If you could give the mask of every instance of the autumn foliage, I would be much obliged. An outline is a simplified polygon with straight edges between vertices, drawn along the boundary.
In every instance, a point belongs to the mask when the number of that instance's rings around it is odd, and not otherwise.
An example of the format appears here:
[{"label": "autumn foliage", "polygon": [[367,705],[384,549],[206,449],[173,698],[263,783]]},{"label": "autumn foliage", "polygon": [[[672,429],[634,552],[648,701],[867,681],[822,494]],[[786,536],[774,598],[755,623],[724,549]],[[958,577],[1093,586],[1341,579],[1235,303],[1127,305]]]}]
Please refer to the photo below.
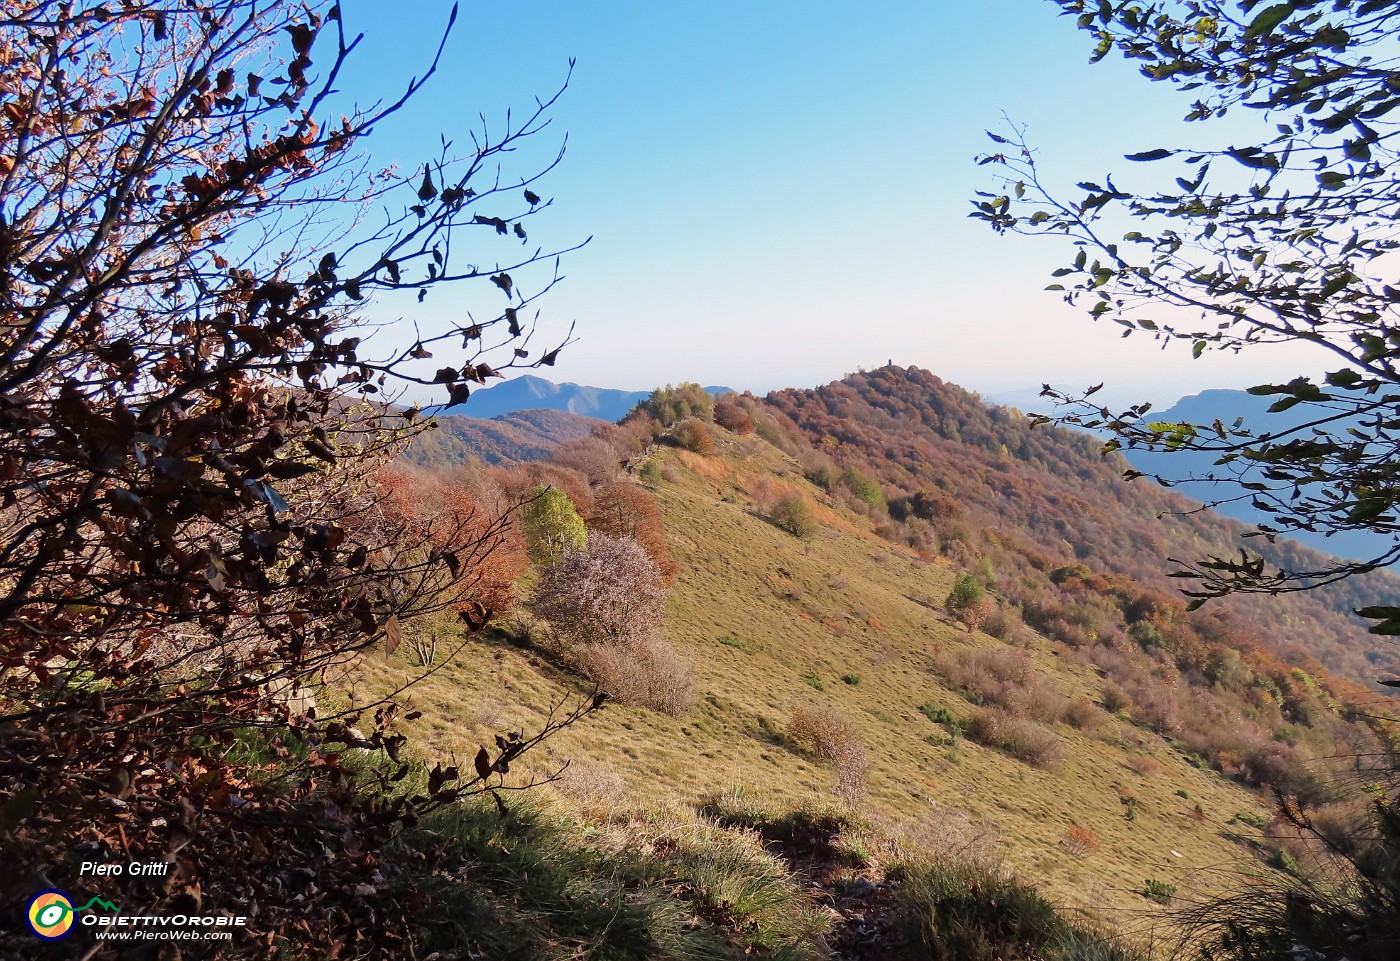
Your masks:
[{"label": "autumn foliage", "polygon": [[454,563],[429,566],[431,581],[423,586],[437,593],[438,603],[458,612],[509,611],[517,600],[517,581],[529,566],[524,544],[516,526],[505,522],[509,518],[474,500],[466,472],[429,473],[396,463],[378,472],[375,482],[382,496],[376,505],[383,522],[391,528],[397,543],[415,544],[429,555],[454,556]]},{"label": "autumn foliage", "polygon": [[[845,477],[858,477],[887,494],[888,517],[871,510],[879,532],[929,558],[943,556],[964,569],[948,599],[953,615],[981,626],[994,598],[999,632],[1015,638],[1020,620],[1106,676],[1099,701],[1108,712],[1123,712],[1143,728],[1176,739],[1189,754],[1228,776],[1310,799],[1321,797],[1318,756],[1362,754],[1385,742],[1385,718],[1367,718],[1338,706],[1342,690],[1369,701],[1339,674],[1365,680],[1395,656],[1350,616],[1351,609],[1381,602],[1394,590],[1390,579],[1354,579],[1310,595],[1262,601],[1239,597],[1191,612],[1163,570],[1163,557],[1195,555],[1202,543],[1230,544],[1233,529],[1211,516],[1190,513],[1185,500],[1155,487],[1128,488],[1091,438],[1058,430],[1033,429],[1019,412],[992,406],[922,370],[890,366],[811,390],[776,391],[758,408],[814,478],[835,495],[848,488]],[[1035,724],[1062,721],[1090,729],[1105,719],[1100,707],[994,675],[993,665],[951,664],[944,669],[984,709],[973,717],[975,737],[1039,764],[1056,755],[1055,737]],[[1303,548],[1283,543],[1259,546],[1296,570],[1312,564]]]},{"label": "autumn foliage", "polygon": [[[370,131],[421,89],[436,65],[430,62],[403,96],[363,110],[333,99],[356,42],[333,4],[208,0],[85,4],[16,0],[0,8],[0,698],[0,906],[14,918],[35,889],[74,882],[67,855],[83,844],[105,859],[172,863],[164,886],[126,886],[116,898],[129,913],[174,913],[205,903],[253,917],[245,937],[209,953],[267,957],[281,939],[306,956],[405,956],[405,907],[386,893],[374,854],[434,807],[499,786],[510,760],[536,740],[503,742],[475,771],[436,770],[414,791],[393,704],[339,714],[319,691],[326,675],[373,647],[394,647],[406,617],[450,608],[470,632],[507,596],[508,509],[483,511],[444,484],[380,472],[423,421],[384,402],[397,386],[415,383],[454,403],[506,366],[553,362],[554,351],[531,355],[521,311],[554,281],[519,250],[530,217],[549,203],[530,189],[533,173],[503,188],[496,162],[545,127],[550,99],[502,135],[482,135],[469,155],[428,157],[409,177],[374,170],[363,152]],[[474,279],[481,317],[422,331],[420,341],[375,355],[356,329],[369,298],[393,290],[427,297],[443,285]],[[8,927],[0,934],[0,956],[24,957],[45,945]],[[368,751],[368,774],[343,760],[350,747]],[[443,351],[435,376],[411,364]],[[580,715],[564,710],[545,725],[550,731]],[[88,957],[117,956],[96,942]],[[373,224],[355,214],[373,204]]]},{"label": "autumn foliage", "polygon": [[663,583],[668,585],[674,581],[678,571],[666,545],[659,512],[654,499],[639,485],[626,481],[612,481],[599,486],[594,492],[592,507],[585,519],[588,529],[616,537],[629,537],[642,547],[660,574]]}]

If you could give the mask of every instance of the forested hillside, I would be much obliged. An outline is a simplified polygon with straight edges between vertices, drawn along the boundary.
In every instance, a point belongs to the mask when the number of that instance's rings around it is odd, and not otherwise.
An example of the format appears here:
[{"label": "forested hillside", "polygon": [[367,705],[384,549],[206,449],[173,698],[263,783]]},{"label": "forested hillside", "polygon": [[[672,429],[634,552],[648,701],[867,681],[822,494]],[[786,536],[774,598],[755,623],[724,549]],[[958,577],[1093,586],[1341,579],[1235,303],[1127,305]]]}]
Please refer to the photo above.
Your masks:
[{"label": "forested hillside", "polygon": [[[634,392],[555,384],[524,372],[702,370],[706,379],[810,382],[853,351],[920,350],[930,303],[959,325],[972,308],[1008,351],[963,338],[970,377],[1036,363],[1053,379],[1110,362],[1055,333],[1015,299],[1014,261],[986,255],[936,211],[920,132],[902,122],[990,60],[965,38],[994,38],[1000,63],[1030,62],[1063,106],[1083,100],[1045,72],[1054,43],[1032,28],[1018,41],[994,5],[962,4],[975,29],[951,31],[936,5],[904,4],[896,21],[839,4],[805,6],[800,30],[761,3],[736,18],[690,4],[621,5],[619,11],[302,0],[4,0],[0,14],[0,869],[0,961],[1387,961],[1400,954],[1400,580],[1380,568],[1400,557],[1400,293],[1395,281],[1400,3],[1342,0],[1052,3],[1147,76],[1193,90],[1193,121],[1247,105],[1269,121],[1260,143],[1127,154],[1138,170],[1181,168],[1159,188],[1083,180],[1062,200],[1023,125],[995,134],[970,217],[998,234],[1047,233],[1072,257],[1051,286],[1068,304],[1201,357],[1277,343],[1325,347],[1339,366],[1248,389],[1293,426],[1259,432],[1199,408],[1167,423],[1059,392],[1062,431],[894,362],[820,387],[754,396],[688,382]],[[1270,525],[1251,532],[1141,477],[1129,484],[1119,451],[1208,456]],[[1241,537],[1292,532],[1385,538],[1387,554],[1358,562]],[[856,231],[809,199],[845,182],[864,184],[885,216]],[[843,99],[889,137],[828,150]],[[1080,121],[1124,114],[1096,88]],[[587,246],[584,283],[563,289],[567,260]],[[651,61],[587,54],[628,45],[632,30]],[[761,44],[742,71],[712,51]],[[716,109],[745,137],[705,136]],[[590,87],[570,101],[577,43]],[[848,55],[807,68],[832,36]],[[930,235],[950,257],[918,263]]]},{"label": "forested hillside", "polygon": [[476,458],[489,462],[544,460],[560,444],[589,436],[599,422],[591,417],[567,412],[541,409],[519,411],[488,418],[448,414],[435,417],[437,430],[420,434],[400,456],[413,464],[444,466],[462,464]]},{"label": "forested hillside", "polygon": [[[1384,695],[1337,671],[1371,671],[1365,629],[1313,600],[1290,599],[1272,621],[1233,601],[1189,612],[1154,558],[1167,549],[1211,549],[1227,542],[1234,529],[1209,516],[1157,517],[1182,502],[1155,487],[1125,484],[1084,435],[1038,430],[919,369],[886,368],[817,389],[714,401],[693,385],[658,390],[620,425],[560,448],[555,462],[481,467],[437,479],[489,504],[534,491],[535,502],[515,517],[519,602],[483,640],[458,642],[440,621],[409,624],[398,656],[363,666],[348,689],[365,700],[431,668],[413,694],[414,730],[446,766],[502,731],[536,729],[566,696],[598,685],[613,698],[605,710],[553,739],[547,757],[511,767],[514,785],[567,768],[545,795],[571,851],[628,852],[674,880],[643,885],[689,903],[743,950],[806,953],[832,944],[846,957],[917,957],[921,942],[994,956],[1071,958],[1063,929],[1033,951],[1000,929],[1002,911],[1034,911],[1002,882],[1036,886],[1076,925],[1129,938],[1125,959],[1151,939],[1177,936],[1161,907],[1204,903],[1247,882],[1266,885],[1327,862],[1325,851],[1272,806],[1277,791],[1333,837],[1353,836],[1368,804],[1347,780],[1393,746],[1394,711]],[[978,918],[958,942],[937,926],[960,885],[971,885]],[[730,849],[745,830],[757,831],[780,874],[760,883],[751,872],[772,871]],[[776,885],[753,901],[732,893],[756,884]],[[430,475],[407,474],[397,483],[422,487]],[[720,870],[696,845],[729,859]]]},{"label": "forested hillside", "polygon": [[[811,449],[801,454],[814,481],[865,505],[886,535],[931,556],[943,554],[971,568],[1034,626],[1069,644],[1108,643],[1136,624],[1171,624],[1209,643],[1265,647],[1297,664],[1313,659],[1360,682],[1400,665],[1394,645],[1366,633],[1366,623],[1350,615],[1353,608],[1384,602],[1400,593],[1400,581],[1386,574],[1358,577],[1306,595],[1215,602],[1186,618],[1171,559],[1236,554],[1243,528],[1145,480],[1125,484],[1120,457],[1101,458],[1096,438],[1064,429],[1035,428],[1015,410],[985,405],[975,396],[920,369],[889,366],[816,389],[773,392],[765,401],[792,444]],[[1249,544],[1283,567],[1302,568],[1310,551],[1289,541],[1267,546],[1255,538]]]}]

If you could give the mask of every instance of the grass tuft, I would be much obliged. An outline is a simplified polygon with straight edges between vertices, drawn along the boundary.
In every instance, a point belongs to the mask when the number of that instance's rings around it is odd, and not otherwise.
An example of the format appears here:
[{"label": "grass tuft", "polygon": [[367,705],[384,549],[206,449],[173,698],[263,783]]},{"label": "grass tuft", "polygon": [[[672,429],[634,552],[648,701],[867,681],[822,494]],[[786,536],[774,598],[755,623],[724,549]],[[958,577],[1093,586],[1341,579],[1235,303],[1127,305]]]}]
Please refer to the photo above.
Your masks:
[{"label": "grass tuft", "polygon": [[1070,924],[1048,900],[998,867],[984,862],[939,858],[924,864],[899,869],[899,921],[909,942],[919,946],[930,961],[1146,961],[1134,948],[1112,942],[1099,934]]}]

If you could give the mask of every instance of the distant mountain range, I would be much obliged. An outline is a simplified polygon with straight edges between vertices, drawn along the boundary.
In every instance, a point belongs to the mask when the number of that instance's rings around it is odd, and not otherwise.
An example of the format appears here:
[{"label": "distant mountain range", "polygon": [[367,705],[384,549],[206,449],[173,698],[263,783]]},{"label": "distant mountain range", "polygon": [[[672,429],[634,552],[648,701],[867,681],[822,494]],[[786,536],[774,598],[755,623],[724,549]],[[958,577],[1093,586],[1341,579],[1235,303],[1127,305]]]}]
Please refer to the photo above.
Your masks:
[{"label": "distant mountain range", "polygon": [[[524,375],[473,393],[467,403],[445,410],[447,415],[464,415],[471,418],[488,419],[523,410],[545,410],[562,411],[615,423],[623,418],[635,405],[649,396],[651,391],[631,391],[585,386],[572,383],[557,384],[534,375]],[[712,394],[732,393],[731,388],[712,386],[704,388]]]},{"label": "distant mountain range", "polygon": [[[1182,398],[1167,410],[1149,412],[1148,421],[1184,422],[1208,426],[1218,419],[1228,426],[1242,416],[1245,426],[1257,434],[1294,427],[1317,413],[1312,408],[1300,406],[1286,412],[1270,414],[1267,409],[1278,398],[1252,395],[1240,390],[1212,389]],[[1228,477],[1227,469],[1215,467],[1216,454],[1196,451],[1152,452],[1125,449],[1124,456],[1135,469],[1160,475],[1169,480],[1184,479],[1174,484],[1174,489],[1190,498],[1207,503],[1215,499],[1238,496],[1242,491],[1234,484],[1206,479],[1183,480],[1188,477],[1208,478],[1213,472]],[[1367,559],[1377,556],[1392,545],[1391,537],[1363,532],[1343,532],[1328,536],[1303,531],[1290,534],[1293,539],[1323,552],[1346,558]],[[1269,515],[1254,508],[1247,498],[1215,506],[1216,513],[1250,524],[1269,521]]]}]

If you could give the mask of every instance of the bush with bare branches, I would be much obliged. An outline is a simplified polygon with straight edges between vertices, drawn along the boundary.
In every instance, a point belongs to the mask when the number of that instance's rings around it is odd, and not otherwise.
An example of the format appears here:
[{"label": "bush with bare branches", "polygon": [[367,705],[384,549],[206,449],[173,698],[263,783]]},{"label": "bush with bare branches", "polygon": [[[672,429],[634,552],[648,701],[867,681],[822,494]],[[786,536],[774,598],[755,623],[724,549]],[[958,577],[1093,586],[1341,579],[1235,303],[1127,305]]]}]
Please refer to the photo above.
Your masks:
[{"label": "bush with bare branches", "polygon": [[580,646],[572,656],[580,671],[598,685],[600,689],[623,704],[642,706],[671,715],[686,714],[694,704],[694,684],[691,664],[679,654],[673,646],[659,637],[643,636],[616,643],[591,643]]},{"label": "bush with bare branches", "polygon": [[864,796],[869,762],[867,751],[857,728],[848,718],[834,707],[825,705],[798,705],[791,710],[787,730],[788,736],[799,745],[832,763],[835,771],[834,793],[849,803],[854,803]]},{"label": "bush with bare branches", "polygon": [[672,714],[685,713],[694,701],[691,666],[660,634],[662,612],[667,593],[660,572],[643,547],[631,537],[610,535],[596,530],[589,533],[585,547],[568,550],[558,562],[541,569],[531,603],[532,612],[548,621],[553,641],[574,665],[608,694],[623,703],[641,705]]},{"label": "bush with bare branches", "polygon": [[1060,739],[1054,734],[1031,722],[1020,719],[996,708],[986,708],[973,713],[968,721],[966,732],[968,738],[978,743],[1004,751],[1032,765],[1044,767],[1060,759],[1063,753]]}]

